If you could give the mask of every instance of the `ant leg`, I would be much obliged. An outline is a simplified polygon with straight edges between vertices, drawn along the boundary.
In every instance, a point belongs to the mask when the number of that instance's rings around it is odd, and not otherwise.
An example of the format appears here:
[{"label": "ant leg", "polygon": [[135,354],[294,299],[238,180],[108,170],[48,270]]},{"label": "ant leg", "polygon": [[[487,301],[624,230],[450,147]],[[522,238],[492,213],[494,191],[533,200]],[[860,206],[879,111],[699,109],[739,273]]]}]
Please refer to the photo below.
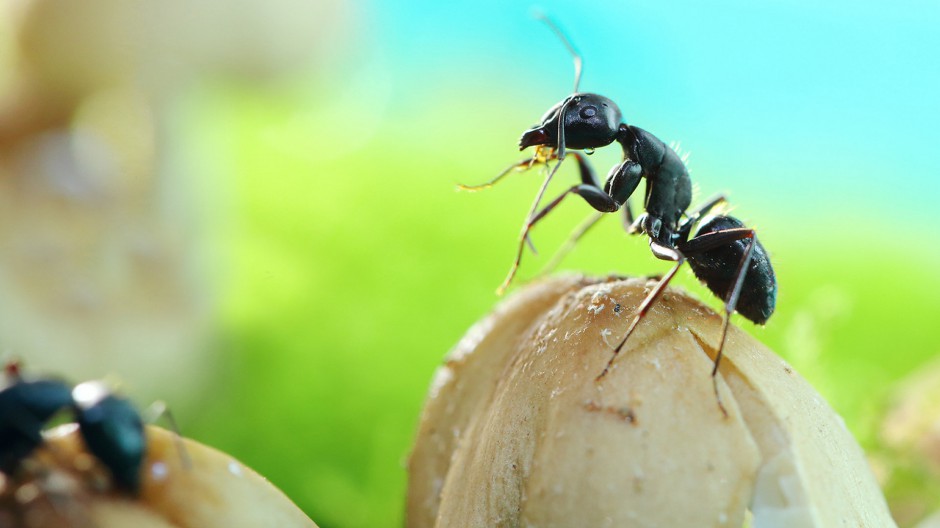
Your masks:
[{"label": "ant leg", "polygon": [[633,234],[639,232],[632,227],[637,224],[628,200],[636,189],[642,176],[642,166],[631,160],[626,160],[611,169],[604,190],[617,202],[623,204],[624,214],[624,226],[628,233]]},{"label": "ant leg", "polygon": [[580,184],[570,188],[556,198],[544,208],[528,220],[524,226],[518,249],[516,258],[506,278],[496,292],[501,295],[512,281],[520,264],[524,242],[531,228],[561,203],[565,197],[571,194],[578,194],[593,207],[600,212],[615,212],[620,206],[597,186],[586,184]]},{"label": "ant leg", "polygon": [[457,184],[457,190],[474,192],[490,188],[509,174],[514,171],[522,172],[529,169],[532,166],[537,163],[536,156],[513,164],[507,167],[494,178],[482,184],[474,185]]},{"label": "ant leg", "polygon": [[672,254],[675,265],[666,275],[661,278],[657,284],[640,305],[632,322],[625,335],[617,347],[613,350],[612,357],[605,366],[601,374],[597,376],[596,381],[599,381],[607,374],[620,351],[639,324],[642,319],[647,313],[653,304],[659,297],[685,261],[685,256],[678,250],[672,249]]},{"label": "ant leg", "polygon": [[[501,296],[515,275],[520,263],[524,246],[527,242],[531,249],[537,254],[528,234],[533,225],[559,202],[563,197],[575,188],[569,189],[544,210],[538,213],[536,211],[548,185],[561,163],[560,159],[548,174],[533,203],[521,232],[519,246],[514,263],[504,281],[496,291]],[[600,194],[600,188],[594,170],[582,154],[575,152],[571,154],[577,159],[582,185],[577,187],[590,187],[596,189]],[[602,199],[609,199],[604,193]],[[595,206],[595,209],[602,210],[602,208]],[[602,207],[609,207],[608,205]]]},{"label": "ant leg", "polygon": [[[600,221],[602,214],[594,214],[590,216],[570,234],[568,239],[562,247],[552,258],[542,271],[541,274],[546,274],[554,270],[563,259],[583,236]],[[578,162],[582,183],[600,188],[600,185],[592,168],[583,155],[574,151],[572,154]],[[610,183],[621,170],[621,164],[616,166],[611,170],[611,174],[604,188],[604,192],[610,195],[609,189],[612,183]],[[600,209],[594,206],[601,213],[608,212],[604,209]],[[626,214],[633,214],[628,210]],[[627,203],[627,210],[629,207],[629,203]]]},{"label": "ant leg", "polygon": [[694,224],[716,207],[721,204],[727,203],[726,197],[722,194],[717,194],[693,211],[687,214],[686,219],[679,227],[677,231],[680,239],[687,239]]},{"label": "ant leg", "polygon": [[628,234],[633,235],[643,234],[644,232],[643,225],[646,221],[648,215],[645,213],[643,213],[637,217],[629,224],[625,224],[624,226]]},{"label": "ant leg", "polygon": [[734,228],[708,233],[695,238],[683,245],[683,250],[691,255],[726,245],[737,240],[748,239],[744,253],[735,272],[734,284],[726,296],[725,300],[721,334],[712,372],[713,387],[721,409],[727,417],[727,412],[722,404],[717,385],[717,375],[723,354],[723,347],[726,341],[730,319],[736,308],[740,294],[756,241],[756,234],[753,229],[745,228]]},{"label": "ant leg", "polygon": [[732,228],[708,233],[697,237],[682,245],[683,251],[687,254],[692,255],[722,246],[738,240],[748,239],[744,253],[735,272],[734,284],[725,297],[725,316],[722,328],[722,334],[717,353],[712,375],[717,374],[731,314],[735,311],[746,274],[747,268],[750,263],[756,239],[756,234],[754,230],[749,228]]},{"label": "ant leg", "polygon": [[522,247],[523,243],[527,243],[534,254],[538,253],[528,234],[529,229],[526,225],[534,215],[537,210],[550,182],[561,164],[561,159],[559,158],[555,165],[551,168],[539,190],[534,200],[526,217],[526,224],[524,224],[521,234],[521,239],[519,253],[517,257],[517,263],[521,257]]},{"label": "ant leg", "polygon": [[719,205],[727,203],[727,198],[722,194],[717,194],[701,205],[688,216],[690,220],[700,218],[708,214],[713,209]]},{"label": "ant leg", "polygon": [[[568,254],[572,251],[574,247],[586,233],[590,230],[604,217],[601,211],[590,216],[570,234],[569,238],[563,246],[556,253],[542,271],[543,275],[552,272]],[[629,199],[621,207],[623,214],[622,224],[624,229],[631,234],[636,234],[631,229],[635,221]]]},{"label": "ant leg", "polygon": [[626,203],[637,187],[642,177],[642,167],[637,163],[631,160],[625,160],[611,169],[604,187],[604,191],[613,198],[616,202],[621,204]]},{"label": "ant leg", "polygon": [[183,467],[188,470],[193,468],[191,459],[182,441],[180,430],[176,421],[168,406],[161,399],[152,403],[145,412],[148,416],[146,422],[151,423],[164,416],[173,431],[177,448]]},{"label": "ant leg", "polygon": [[624,230],[631,234],[635,234],[631,232],[632,227],[636,220],[630,203],[628,199],[622,206],[623,211],[622,226]]},{"label": "ant leg", "polygon": [[595,212],[573,231],[565,243],[555,254],[540,274],[544,275],[552,272],[560,263],[573,249],[583,236],[603,218],[604,213],[600,212]]}]

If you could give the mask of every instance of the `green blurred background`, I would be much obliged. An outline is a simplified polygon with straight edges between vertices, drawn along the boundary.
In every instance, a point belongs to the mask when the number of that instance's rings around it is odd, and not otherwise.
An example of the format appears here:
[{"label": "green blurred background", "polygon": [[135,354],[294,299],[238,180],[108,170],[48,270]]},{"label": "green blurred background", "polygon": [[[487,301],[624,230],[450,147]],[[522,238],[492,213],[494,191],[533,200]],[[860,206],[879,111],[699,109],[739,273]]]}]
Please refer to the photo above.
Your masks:
[{"label": "green blurred background", "polygon": [[[7,108],[62,108],[6,120],[0,194],[6,206],[0,236],[8,249],[0,284],[21,284],[25,273],[46,289],[42,303],[28,287],[0,301],[0,352],[25,358],[37,370],[81,378],[111,375],[140,403],[159,397],[172,404],[185,434],[231,453],[276,483],[323,528],[401,526],[408,449],[431,374],[464,331],[499,300],[493,293],[511,262],[519,227],[541,179],[536,171],[514,176],[485,193],[455,193],[455,183],[480,183],[520,157],[517,136],[571,89],[572,65],[563,47],[522,2],[262,2],[139,3],[101,0],[75,8],[75,2],[9,3],[2,28]],[[931,223],[940,189],[938,28],[940,8],[933,2],[909,2],[894,9],[848,2],[727,2],[543,3],[538,7],[559,20],[586,59],[582,87],[618,101],[626,120],[682,147],[701,198],[724,191],[772,254],[780,285],[778,310],[765,328],[740,324],[794,365],[826,397],[871,454],[898,518],[906,526],[940,507],[938,475],[915,439],[886,440],[885,419],[904,397],[899,387],[940,352],[940,244]],[[114,166],[139,169],[140,185],[100,184],[104,203],[77,196],[69,179],[93,172],[80,151],[61,166],[38,163],[55,156],[34,146],[52,131],[75,134],[97,130]],[[645,240],[626,236],[615,219],[608,219],[578,246],[561,268],[589,273],[653,274],[670,266],[651,257]],[[533,232],[542,256],[525,255],[519,283],[533,277],[589,209],[574,198]],[[49,273],[59,279],[50,283],[18,253],[22,242],[54,234],[80,246]],[[62,308],[49,288],[76,278],[90,303]],[[76,217],[140,229],[72,234]],[[677,283],[713,306],[720,304],[685,271]],[[618,161],[615,147],[591,157],[601,174]],[[565,166],[548,195],[558,193],[576,178]],[[115,280],[120,261],[151,258]],[[63,49],[89,64],[70,70]],[[82,31],[104,37],[86,49]],[[48,210],[65,217],[47,226]],[[940,404],[924,411],[940,420]],[[31,188],[41,172],[44,192]],[[148,283],[171,270],[166,282]]]}]

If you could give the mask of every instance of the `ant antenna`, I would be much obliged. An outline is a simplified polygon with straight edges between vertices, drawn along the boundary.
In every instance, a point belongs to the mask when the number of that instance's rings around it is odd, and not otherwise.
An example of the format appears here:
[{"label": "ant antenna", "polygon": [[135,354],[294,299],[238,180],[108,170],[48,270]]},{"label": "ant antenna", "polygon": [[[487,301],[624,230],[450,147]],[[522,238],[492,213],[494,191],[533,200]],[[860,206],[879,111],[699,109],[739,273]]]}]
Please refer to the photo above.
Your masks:
[{"label": "ant antenna", "polygon": [[575,69],[575,77],[573,93],[577,93],[580,81],[582,69],[582,59],[580,55],[575,49],[568,38],[553,20],[543,13],[539,11],[534,14],[535,18],[545,23],[556,35],[562,42],[573,58]]},{"label": "ant antenna", "polygon": [[153,423],[158,419],[162,417],[166,419],[170,426],[174,434],[174,441],[181,460],[182,465],[185,469],[189,470],[193,468],[192,460],[183,442],[178,425],[174,417],[169,408],[164,401],[159,400],[152,403],[145,412],[148,416],[146,422]]}]

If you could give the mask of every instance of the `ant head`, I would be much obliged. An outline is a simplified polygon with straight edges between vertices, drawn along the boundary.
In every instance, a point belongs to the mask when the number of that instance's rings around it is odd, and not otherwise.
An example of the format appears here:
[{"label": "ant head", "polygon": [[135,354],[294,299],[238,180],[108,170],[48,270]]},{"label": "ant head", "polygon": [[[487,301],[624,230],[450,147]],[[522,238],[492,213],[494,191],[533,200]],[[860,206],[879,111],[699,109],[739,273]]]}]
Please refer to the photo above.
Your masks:
[{"label": "ant head", "polygon": [[[533,146],[543,145],[556,148],[591,149],[606,146],[616,139],[622,119],[621,111],[612,100],[596,94],[584,93],[575,93],[554,106],[544,115],[540,124],[525,132],[520,139],[520,150]],[[559,145],[559,132],[562,121],[564,128],[562,141],[564,145]]]}]

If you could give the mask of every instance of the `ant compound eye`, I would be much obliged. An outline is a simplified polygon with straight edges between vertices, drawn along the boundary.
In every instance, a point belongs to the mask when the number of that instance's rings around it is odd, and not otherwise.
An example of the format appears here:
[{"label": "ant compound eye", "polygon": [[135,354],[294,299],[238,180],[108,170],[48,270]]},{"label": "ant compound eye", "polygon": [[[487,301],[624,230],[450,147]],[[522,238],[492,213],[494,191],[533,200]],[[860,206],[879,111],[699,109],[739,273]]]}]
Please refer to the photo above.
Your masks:
[{"label": "ant compound eye", "polygon": [[585,119],[589,119],[593,117],[597,114],[597,109],[593,106],[586,106],[580,110],[579,114],[580,114],[581,118]]}]

